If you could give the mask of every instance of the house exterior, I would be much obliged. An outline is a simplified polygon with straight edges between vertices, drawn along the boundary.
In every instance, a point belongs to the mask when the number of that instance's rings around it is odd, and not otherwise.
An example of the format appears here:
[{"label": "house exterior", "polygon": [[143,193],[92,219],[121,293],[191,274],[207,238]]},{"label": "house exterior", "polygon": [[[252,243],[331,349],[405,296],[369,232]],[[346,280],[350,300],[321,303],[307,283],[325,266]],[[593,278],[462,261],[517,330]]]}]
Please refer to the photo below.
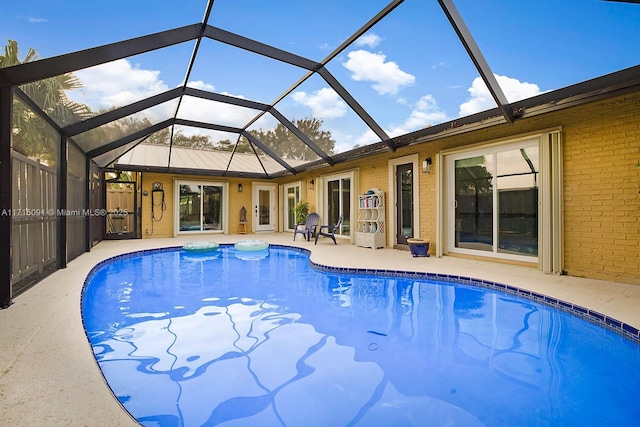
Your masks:
[{"label": "house exterior", "polygon": [[[355,244],[355,224],[357,220],[357,197],[371,188],[380,188],[387,197],[385,242],[388,248],[403,246],[396,232],[403,213],[388,207],[398,205],[397,170],[408,167],[411,172],[411,209],[410,236],[429,240],[431,255],[467,257],[524,266],[552,273],[640,284],[640,167],[636,166],[640,157],[640,91],[635,90],[517,120],[513,125],[496,124],[465,132],[417,138],[411,144],[392,152],[379,153],[297,175],[270,181],[142,172],[142,190],[151,194],[153,182],[161,182],[165,193],[166,210],[160,220],[151,220],[151,197],[142,197],[142,230],[153,230],[153,235],[143,234],[143,238],[168,237],[184,234],[205,235],[209,233],[238,233],[240,209],[246,208],[249,232],[273,231],[287,232],[292,230],[290,195],[295,195],[295,200],[309,200],[312,210],[321,213],[321,223],[329,223],[331,209],[347,214],[347,227],[342,230],[340,244]],[[187,184],[219,187],[225,196],[220,217],[223,221],[219,228],[199,231],[180,229],[178,188]],[[480,187],[461,189],[456,184],[456,169],[465,171],[479,157],[498,163],[491,173],[500,182],[500,175],[519,174],[525,182],[498,183],[496,192],[483,191],[480,212],[474,212],[473,200]],[[261,204],[260,191],[272,198],[265,203],[273,208],[271,224],[262,224],[253,207]],[[521,150],[528,152],[533,171],[526,169]],[[422,162],[432,158],[431,173],[422,173]],[[337,199],[330,196],[337,191],[343,195]],[[521,168],[511,171],[511,167],[518,162]],[[473,221],[485,222],[473,229]],[[485,187],[497,186],[485,180]],[[456,214],[456,209],[468,211]],[[498,228],[494,236],[492,226]]]}]

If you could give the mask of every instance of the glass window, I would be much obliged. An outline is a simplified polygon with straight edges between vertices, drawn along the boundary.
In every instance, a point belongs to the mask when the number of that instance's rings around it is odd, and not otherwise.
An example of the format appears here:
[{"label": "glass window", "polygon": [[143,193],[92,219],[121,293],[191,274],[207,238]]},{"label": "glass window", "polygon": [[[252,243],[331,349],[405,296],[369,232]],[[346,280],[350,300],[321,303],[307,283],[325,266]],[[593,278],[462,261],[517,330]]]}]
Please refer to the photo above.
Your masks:
[{"label": "glass window", "polygon": [[350,236],[351,197],[352,191],[351,186],[352,180],[350,175],[345,177],[331,177],[326,179],[326,211],[325,218],[322,222],[328,224],[336,224],[340,216],[344,217],[340,230],[336,230],[335,235]]},{"label": "glass window", "polygon": [[492,251],[493,243],[493,156],[487,155],[463,158],[455,161],[455,247],[462,248],[487,251]]},{"label": "glass window", "polygon": [[223,231],[223,186],[220,184],[203,184],[179,182],[179,232],[190,232],[219,231]]},{"label": "glass window", "polygon": [[267,225],[271,224],[272,220],[270,213],[271,213],[271,195],[269,190],[258,190],[258,204],[259,208],[258,225]]},{"label": "glass window", "polygon": [[284,216],[286,221],[285,228],[287,230],[294,230],[296,222],[295,211],[295,207],[301,199],[300,192],[300,184],[296,183],[285,187],[285,193],[286,197],[285,206],[286,211]]},{"label": "glass window", "polygon": [[538,157],[538,147],[534,146],[497,153],[498,232],[498,252],[536,256],[538,255],[538,180],[539,176]]},{"label": "glass window", "polygon": [[538,257],[538,230],[539,212],[538,197],[539,175],[539,144],[537,138],[510,145],[503,145],[452,156],[449,161],[450,171],[449,177],[452,199],[449,218],[453,219],[449,229],[449,250],[456,252],[481,252],[495,254],[504,254],[500,257]]},{"label": "glass window", "polygon": [[203,230],[222,230],[222,196],[223,192],[221,186],[216,186],[207,185],[202,186],[203,214],[202,216],[203,220]]}]

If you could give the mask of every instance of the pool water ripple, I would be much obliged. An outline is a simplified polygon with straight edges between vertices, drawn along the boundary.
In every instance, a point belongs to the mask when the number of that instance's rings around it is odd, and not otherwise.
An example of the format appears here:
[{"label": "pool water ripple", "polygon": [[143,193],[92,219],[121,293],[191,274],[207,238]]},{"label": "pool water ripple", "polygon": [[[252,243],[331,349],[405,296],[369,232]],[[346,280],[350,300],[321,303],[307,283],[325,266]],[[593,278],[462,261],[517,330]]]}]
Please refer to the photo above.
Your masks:
[{"label": "pool water ripple", "polygon": [[273,247],[259,257],[247,257],[228,246],[211,253],[187,253],[179,248],[127,256],[101,264],[89,276],[83,293],[82,316],[88,339],[107,383],[124,408],[143,425],[156,426],[247,425],[272,426],[591,425],[635,425],[640,416],[640,406],[634,403],[640,389],[640,345],[577,317],[518,296],[462,284],[418,278],[329,272],[313,269],[305,252]]}]

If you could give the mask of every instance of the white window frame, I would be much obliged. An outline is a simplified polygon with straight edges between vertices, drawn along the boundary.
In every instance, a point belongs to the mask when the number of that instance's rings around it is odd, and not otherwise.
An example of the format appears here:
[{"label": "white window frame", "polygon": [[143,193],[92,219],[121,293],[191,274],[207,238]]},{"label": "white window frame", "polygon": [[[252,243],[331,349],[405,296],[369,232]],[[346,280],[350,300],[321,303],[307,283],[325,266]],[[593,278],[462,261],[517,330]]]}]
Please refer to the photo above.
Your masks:
[{"label": "white window frame", "polygon": [[282,215],[281,216],[281,220],[279,226],[280,230],[287,232],[294,232],[293,228],[287,228],[286,220],[289,214],[288,203],[288,193],[289,189],[293,189],[298,188],[298,194],[299,196],[294,205],[298,203],[299,201],[306,200],[306,195],[305,186],[303,181],[295,181],[295,182],[284,184],[280,186],[280,203]]},{"label": "white window frame", "polygon": [[[228,182],[218,181],[209,181],[191,180],[173,179],[174,197],[174,237],[180,235],[207,234],[228,234],[229,189]],[[222,230],[180,230],[180,185],[218,186],[223,188],[222,207]]]},{"label": "white window frame", "polygon": [[[438,155],[436,163],[438,203],[437,210],[437,228],[439,245],[436,249],[436,255],[441,256],[447,253],[456,253],[530,263],[536,263],[542,272],[561,274],[563,269],[563,251],[562,158],[561,129],[555,128],[513,138],[480,144],[444,151]],[[479,251],[454,247],[455,220],[454,203],[455,197],[453,163],[456,159],[482,154],[504,151],[525,145],[536,140],[539,149],[538,218],[538,257],[500,253],[494,250],[493,252]]]},{"label": "white window frame", "polygon": [[397,203],[397,199],[396,190],[397,186],[396,179],[396,170],[398,166],[411,163],[413,166],[413,226],[414,238],[421,238],[420,229],[420,191],[419,182],[421,173],[419,169],[420,165],[418,153],[406,156],[392,159],[388,161],[388,176],[389,188],[387,201],[388,209],[389,224],[387,234],[387,241],[392,242],[392,246],[397,245],[397,234],[396,225],[398,221],[395,203]]},{"label": "white window frame", "polygon": [[356,210],[359,185],[359,169],[354,169],[334,174],[321,176],[316,181],[316,205],[321,216],[320,223],[325,225],[328,217],[328,205],[325,193],[328,181],[340,180],[346,178],[350,178],[350,197],[349,199],[351,216],[349,225],[350,227],[350,235],[343,235],[335,234],[335,237],[355,243],[355,222],[357,219],[357,210]]},{"label": "white window frame", "polygon": [[[252,182],[252,202],[253,208],[251,213],[252,217],[252,231],[256,233],[263,232],[272,232],[276,230],[278,225],[278,218],[277,191],[278,189],[277,184],[266,182]],[[265,190],[269,192],[270,204],[269,224],[264,225],[260,225],[257,211],[259,203],[259,193],[261,190]]]}]

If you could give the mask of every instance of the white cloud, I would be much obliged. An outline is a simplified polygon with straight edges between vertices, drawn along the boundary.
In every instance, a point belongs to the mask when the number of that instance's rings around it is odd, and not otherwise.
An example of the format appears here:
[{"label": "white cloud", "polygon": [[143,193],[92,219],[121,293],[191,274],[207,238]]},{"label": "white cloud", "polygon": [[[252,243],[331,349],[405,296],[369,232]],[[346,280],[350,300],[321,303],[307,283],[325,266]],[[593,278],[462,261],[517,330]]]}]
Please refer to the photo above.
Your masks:
[{"label": "white cloud", "polygon": [[233,105],[220,103],[205,99],[190,96],[186,96],[182,101],[178,114],[178,118],[235,127],[242,127],[256,116],[257,112],[254,110]]},{"label": "white cloud", "polygon": [[[166,91],[170,88],[161,80],[159,71],[147,70],[135,67],[126,59],[122,59],[87,69],[78,71],[74,73],[82,82],[84,87],[79,90],[69,91],[69,98],[87,104],[94,110],[125,106],[129,104]],[[232,106],[194,97],[186,97],[181,104],[178,117],[195,121],[210,122],[237,127],[243,126],[257,114],[255,110]],[[136,114],[139,119],[145,117],[153,123],[170,118],[175,113],[176,103],[171,101]],[[214,85],[199,80],[189,82],[187,86],[202,90],[215,91]],[[204,132],[197,129],[185,129],[184,133],[189,135]],[[240,97],[229,93],[228,95]]]},{"label": "white cloud", "polygon": [[[258,114],[256,110],[251,109],[190,96],[183,98],[177,117],[190,120],[241,128],[251,120]],[[238,135],[222,132],[206,131],[194,128],[182,130],[186,135],[197,134],[212,134],[214,138],[235,140]],[[187,86],[197,89],[213,92],[215,91],[215,86],[200,80],[196,81],[188,81]],[[221,95],[226,95],[237,98],[246,99],[244,96],[221,91]]]},{"label": "white cloud", "polygon": [[[437,103],[432,95],[425,95],[418,100],[414,105],[408,117],[403,122],[396,124],[391,124],[389,129],[385,129],[385,132],[391,137],[402,135],[425,127],[431,125],[442,123],[448,119],[447,114],[438,107]],[[379,141],[378,136],[374,134],[370,129],[365,132],[356,139],[356,143],[362,145],[370,144]]]},{"label": "white cloud", "polygon": [[371,86],[381,95],[389,94],[394,96],[402,87],[413,85],[416,77],[401,70],[395,62],[391,61],[386,62],[386,55],[379,53],[374,53],[363,50],[352,51],[348,53],[349,60],[343,64],[346,68],[352,72],[351,78],[357,81],[369,81],[375,83]]},{"label": "white cloud", "polygon": [[335,91],[329,88],[323,88],[317,91],[316,91],[311,94],[301,91],[293,93],[292,97],[294,101],[308,107],[312,110],[312,115],[319,118],[326,119],[336,118],[344,116],[347,110],[347,105],[339,96]]},{"label": "white cloud", "polygon": [[48,22],[48,19],[44,18],[39,18],[29,17],[28,20],[28,22],[33,23],[37,23]]},{"label": "white cloud", "polygon": [[403,122],[392,127],[387,133],[392,137],[401,135],[423,128],[427,126],[441,123],[447,120],[447,115],[444,111],[440,110],[435,100],[432,95],[425,95],[416,102],[413,109],[408,117]]},{"label": "white cloud", "polygon": [[343,132],[339,129],[332,129],[331,131],[332,137],[335,141],[334,152],[337,153],[341,153],[349,150],[353,148],[355,143],[353,139],[354,139],[352,134]]},{"label": "white cloud", "polygon": [[[168,90],[167,86],[159,77],[161,71],[146,70],[135,67],[126,59],[122,59],[87,69],[78,71],[74,73],[81,81],[84,87],[80,90],[84,96],[83,102],[96,109],[103,108],[120,107]],[[75,99],[70,92],[69,96]]]},{"label": "white cloud", "polygon": [[371,48],[373,48],[377,46],[382,40],[379,36],[373,33],[366,33],[360,37],[355,41],[355,45],[358,46],[365,46]]},{"label": "white cloud", "polygon": [[[468,90],[470,95],[470,99],[460,105],[459,116],[465,116],[497,107],[487,87],[481,77],[476,77]],[[525,82],[520,82],[519,80],[505,76],[494,75],[509,103],[541,94],[540,88],[536,84]]]},{"label": "white cloud", "polygon": [[441,61],[437,63],[432,65],[431,68],[434,70],[438,68],[447,68],[451,65],[447,62],[445,61]]},{"label": "white cloud", "polygon": [[354,144],[362,146],[374,143],[379,141],[380,139],[372,130],[368,129],[356,139]]},{"label": "white cloud", "polygon": [[214,85],[206,83],[201,80],[197,80],[199,81],[189,81],[187,84],[188,87],[191,87],[196,89],[209,91],[214,93],[215,89]]}]

